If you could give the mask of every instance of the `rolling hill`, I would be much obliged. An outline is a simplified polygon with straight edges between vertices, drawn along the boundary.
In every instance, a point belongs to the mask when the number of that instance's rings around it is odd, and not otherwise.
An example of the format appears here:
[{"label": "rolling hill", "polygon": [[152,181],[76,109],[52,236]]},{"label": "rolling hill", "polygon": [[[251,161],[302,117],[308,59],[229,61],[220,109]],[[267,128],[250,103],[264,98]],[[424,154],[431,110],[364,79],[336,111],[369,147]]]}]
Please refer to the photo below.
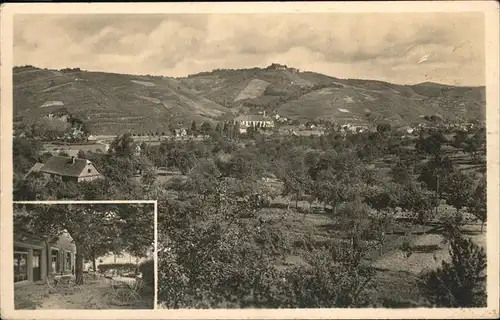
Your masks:
[{"label": "rolling hill", "polygon": [[[215,70],[211,72],[205,72],[178,79],[181,83],[213,101],[228,107],[244,109],[248,112],[265,110],[269,113],[277,112],[282,116],[305,121],[318,118],[334,120],[339,123],[352,122],[367,122],[367,113],[377,119],[385,120],[398,125],[421,122],[423,116],[439,115],[451,121],[472,119],[485,120],[485,87],[459,87],[427,82],[414,85],[398,85],[376,80],[340,79],[312,72],[303,72],[285,66],[271,65],[271,67],[236,70]],[[246,92],[253,92],[249,96]],[[241,99],[242,94],[246,99]]]},{"label": "rolling hill", "polygon": [[403,125],[422,121],[423,116],[439,115],[451,121],[471,119],[485,120],[485,87],[458,87],[427,82],[414,85],[398,85],[376,80],[340,79],[313,72],[304,72],[276,64],[265,68],[237,69],[221,69],[195,74],[182,78],[173,78],[84,71],[79,69],[49,70],[29,66],[13,68],[14,102],[14,115],[26,122],[33,122],[45,115],[64,107],[72,114],[82,119],[94,134],[117,134],[129,131],[143,133],[166,130],[169,125],[188,125],[194,120],[198,122],[232,118],[235,114],[252,113],[265,110],[268,114],[276,112],[283,116],[304,121],[322,118],[334,120],[338,123],[355,122],[366,123],[368,113],[372,118],[388,121],[396,125]]},{"label": "rolling hill", "polygon": [[14,97],[14,114],[29,123],[35,121],[45,115],[64,107],[72,114],[83,120],[94,134],[117,134],[129,131],[145,133],[157,130],[166,130],[169,124],[188,124],[194,120],[198,122],[215,120],[229,112],[230,110],[193,92],[174,79],[168,78],[81,71],[77,69],[69,69],[61,71],[25,67],[14,68],[13,75]]}]

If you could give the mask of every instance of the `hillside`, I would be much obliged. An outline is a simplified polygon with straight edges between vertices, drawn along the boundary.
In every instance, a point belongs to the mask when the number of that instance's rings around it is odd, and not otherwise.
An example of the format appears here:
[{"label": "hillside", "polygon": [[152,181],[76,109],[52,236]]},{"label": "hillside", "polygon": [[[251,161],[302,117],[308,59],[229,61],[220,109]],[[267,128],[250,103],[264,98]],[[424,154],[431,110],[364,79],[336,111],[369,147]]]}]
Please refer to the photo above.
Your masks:
[{"label": "hillside", "polygon": [[188,125],[194,120],[198,122],[229,119],[235,114],[252,113],[265,110],[268,114],[276,112],[283,116],[304,121],[322,118],[334,120],[339,123],[354,122],[366,123],[369,118],[389,121],[398,126],[422,121],[423,116],[440,115],[449,120],[474,119],[483,120],[485,116],[485,87],[458,87],[427,82],[414,85],[399,85],[373,80],[340,79],[313,72],[304,72],[274,63],[270,67],[232,70],[222,69],[200,73],[177,79],[165,77],[132,75],[83,71],[79,69],[51,70],[34,68],[30,66],[13,68],[14,99],[14,115],[29,124],[54,111],[65,108],[73,115],[83,120],[93,134],[117,134],[129,131],[143,133],[166,130],[169,125]]},{"label": "hillside", "polygon": [[281,115],[300,120],[323,119],[331,119],[340,123],[351,122],[367,123],[367,114],[374,118],[401,125],[423,121],[422,116],[440,115],[451,121],[471,119],[485,120],[485,87],[459,87],[427,82],[414,85],[400,85],[374,80],[340,79],[312,72],[305,72],[279,65],[273,65],[266,68],[258,68],[234,70],[215,70],[211,72],[205,72],[178,79],[184,85],[213,101],[231,108],[243,108],[247,112],[262,111],[277,112]]},{"label": "hillside", "polygon": [[227,113],[228,109],[193,92],[174,79],[168,78],[81,71],[77,69],[68,69],[60,71],[41,69],[30,67],[23,67],[13,69],[14,103],[14,115],[28,123],[33,122],[48,114],[64,107],[73,115],[83,120],[93,133],[97,134],[120,133],[130,131],[145,133],[149,131],[165,130],[169,124],[175,125],[180,124],[189,125],[194,119],[198,122],[215,120]]}]

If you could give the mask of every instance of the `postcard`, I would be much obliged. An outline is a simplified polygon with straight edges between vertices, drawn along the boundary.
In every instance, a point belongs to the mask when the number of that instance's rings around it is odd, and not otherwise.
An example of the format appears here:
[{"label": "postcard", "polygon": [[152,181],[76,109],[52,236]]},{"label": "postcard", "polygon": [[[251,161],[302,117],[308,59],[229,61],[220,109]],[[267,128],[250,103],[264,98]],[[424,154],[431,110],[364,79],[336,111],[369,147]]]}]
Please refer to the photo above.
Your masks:
[{"label": "postcard", "polygon": [[306,2],[173,3],[79,3],[7,4],[1,6],[1,206],[1,313],[6,319],[397,319],[498,318],[499,314],[499,52],[499,6],[494,1]]}]

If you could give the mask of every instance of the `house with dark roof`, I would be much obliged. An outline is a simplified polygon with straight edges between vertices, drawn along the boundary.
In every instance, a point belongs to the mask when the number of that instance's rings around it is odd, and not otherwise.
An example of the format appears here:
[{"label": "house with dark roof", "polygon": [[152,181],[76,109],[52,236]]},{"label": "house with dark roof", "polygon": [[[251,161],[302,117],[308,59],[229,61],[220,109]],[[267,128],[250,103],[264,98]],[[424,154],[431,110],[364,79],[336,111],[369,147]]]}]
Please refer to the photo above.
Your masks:
[{"label": "house with dark roof", "polygon": [[37,163],[30,169],[27,175],[38,171],[48,177],[59,177],[64,181],[72,181],[77,182],[88,181],[92,181],[96,179],[102,178],[102,176],[94,165],[90,160],[74,157],[56,156],[52,156],[45,164]]}]

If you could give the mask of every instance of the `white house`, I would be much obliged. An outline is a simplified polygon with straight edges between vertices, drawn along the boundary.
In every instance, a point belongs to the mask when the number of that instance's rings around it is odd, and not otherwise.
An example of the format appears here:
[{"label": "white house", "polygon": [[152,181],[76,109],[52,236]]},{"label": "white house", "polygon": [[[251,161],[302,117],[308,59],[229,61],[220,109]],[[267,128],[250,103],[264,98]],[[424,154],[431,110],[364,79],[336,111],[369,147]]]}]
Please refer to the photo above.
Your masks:
[{"label": "white house", "polygon": [[270,118],[265,117],[267,116],[255,115],[243,115],[236,117],[234,120],[235,123],[239,123],[240,127],[245,129],[252,126],[254,127],[265,128],[273,128],[274,126],[274,121]]}]

